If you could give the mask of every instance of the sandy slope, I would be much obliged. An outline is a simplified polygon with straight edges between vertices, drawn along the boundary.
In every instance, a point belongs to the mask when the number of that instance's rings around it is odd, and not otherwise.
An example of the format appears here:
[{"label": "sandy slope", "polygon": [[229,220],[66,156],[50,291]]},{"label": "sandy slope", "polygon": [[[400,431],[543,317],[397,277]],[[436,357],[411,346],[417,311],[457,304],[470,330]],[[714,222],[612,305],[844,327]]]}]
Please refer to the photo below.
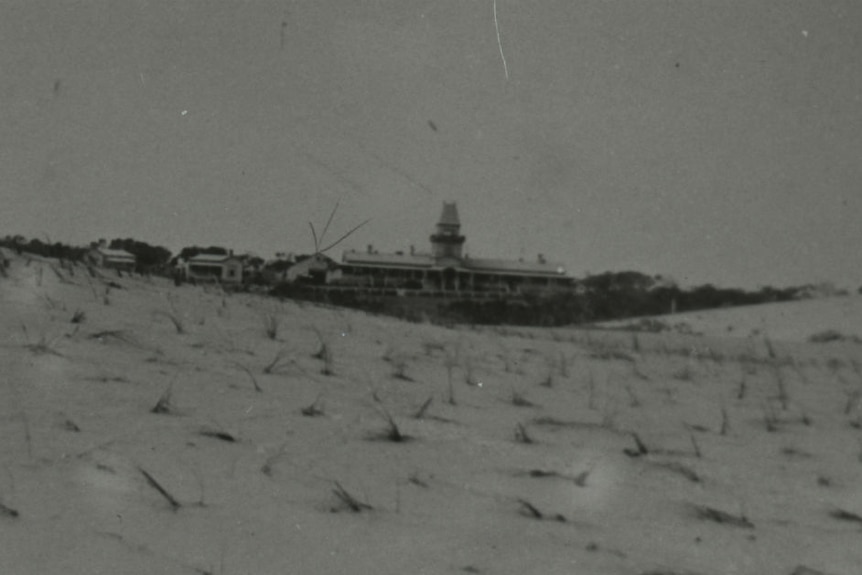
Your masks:
[{"label": "sandy slope", "polygon": [[[0,283],[0,360],[3,370],[0,398],[0,573],[216,573],[392,573],[789,574],[800,564],[834,575],[858,573],[860,523],[849,514],[862,514],[862,433],[859,429],[862,347],[774,342],[774,359],[762,340],[535,329],[453,330],[194,287],[177,287],[158,279],[91,277],[81,268],[62,270],[54,262],[17,260]],[[336,483],[373,509],[354,514],[333,493]],[[411,439],[397,444],[379,436],[386,428],[384,409]],[[729,523],[698,516],[697,505],[728,513]],[[167,388],[172,389],[169,414],[150,411]],[[263,319],[269,314],[280,322],[276,341],[266,336]],[[315,356],[323,340],[331,352],[331,375]],[[178,502],[176,510],[143,474],[143,470]],[[649,453],[630,457],[636,432]],[[324,414],[311,418],[300,411],[317,400]],[[270,374],[263,371],[282,349],[284,362]],[[775,431],[767,431],[764,412],[775,414]],[[167,314],[174,312],[186,331],[179,334]],[[429,397],[433,400],[420,420],[412,417]],[[516,440],[518,423],[534,442]],[[69,322],[78,309],[86,314],[82,323]],[[448,403],[450,371],[455,404]],[[400,364],[407,379],[394,377]],[[846,521],[829,515],[844,510]]]},{"label": "sandy slope", "polygon": [[[811,337],[833,329],[846,337],[862,338],[862,295],[847,296],[748,306],[726,309],[683,313],[656,317],[661,321],[672,326],[682,324],[697,334],[721,337],[768,337],[773,340],[794,341],[806,341]],[[604,324],[610,327],[631,324],[631,319]]]}]

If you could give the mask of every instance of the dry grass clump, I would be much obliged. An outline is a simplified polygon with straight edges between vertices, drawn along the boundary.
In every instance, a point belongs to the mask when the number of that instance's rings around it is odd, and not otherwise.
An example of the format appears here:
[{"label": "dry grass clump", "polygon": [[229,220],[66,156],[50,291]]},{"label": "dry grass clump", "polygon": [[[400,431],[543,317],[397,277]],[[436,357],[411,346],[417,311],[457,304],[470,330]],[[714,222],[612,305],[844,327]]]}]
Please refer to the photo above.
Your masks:
[{"label": "dry grass clump", "polygon": [[226,431],[218,429],[205,428],[199,431],[200,436],[208,437],[220,440],[225,442],[232,443],[238,442],[236,436]]},{"label": "dry grass clump", "polygon": [[19,511],[0,502],[0,517],[6,517],[16,519],[20,517]]},{"label": "dry grass clump", "polygon": [[631,432],[631,436],[635,444],[635,449],[626,448],[622,451],[630,457],[639,457],[644,456],[649,454],[649,450],[638,434],[635,432]]},{"label": "dry grass clump", "polygon": [[539,416],[532,419],[531,424],[542,427],[580,429],[598,429],[603,427],[603,425],[596,423],[586,422],[571,420],[564,420],[549,416]]},{"label": "dry grass clump", "polygon": [[652,465],[658,468],[666,470],[683,477],[693,483],[700,483],[702,480],[698,473],[689,467],[677,462],[668,461],[664,462],[654,462]]},{"label": "dry grass clump", "polygon": [[769,401],[764,401],[762,405],[762,414],[765,428],[769,433],[777,432],[779,429],[781,421],[773,403]]},{"label": "dry grass clump", "polygon": [[533,438],[529,434],[525,426],[521,423],[517,423],[515,429],[514,433],[516,442],[527,444],[533,444],[534,442]]},{"label": "dry grass clump", "polygon": [[590,355],[591,358],[605,360],[616,360],[629,362],[633,362],[636,360],[629,354],[619,350],[611,348],[605,348],[593,351]]},{"label": "dry grass clump", "polygon": [[284,349],[279,349],[273,359],[263,369],[263,373],[267,374],[271,374],[276,372],[280,369],[296,362],[293,358],[286,359],[285,357],[288,352]]},{"label": "dry grass clump", "polygon": [[162,316],[168,318],[174,327],[177,334],[186,334],[186,328],[185,323],[181,316],[173,310],[171,311],[165,311],[161,310],[154,313],[158,316]]},{"label": "dry grass clump", "polygon": [[723,404],[721,407],[721,424],[719,434],[722,436],[726,436],[730,429],[730,424],[728,412],[725,406]]},{"label": "dry grass clump", "polygon": [[155,405],[150,411],[155,414],[168,414],[172,413],[172,402],[171,404],[172,397],[173,381],[161,395]]},{"label": "dry grass clump", "polygon": [[469,386],[481,386],[481,381],[476,377],[475,370],[472,358],[469,356],[467,356],[464,361],[464,383]]},{"label": "dry grass clump", "polygon": [[840,509],[835,509],[829,512],[829,516],[836,520],[855,523],[862,524],[862,515],[852,512],[847,511],[839,508]]},{"label": "dry grass clump", "polygon": [[850,336],[846,335],[839,331],[831,329],[812,334],[808,339],[808,342],[815,343],[846,342],[860,343],[862,341],[859,337],[854,335]]},{"label": "dry grass clump", "polygon": [[696,517],[700,519],[714,522],[740,528],[751,529],[755,528],[754,524],[744,515],[734,515],[712,507],[703,505],[695,505],[694,510]]},{"label": "dry grass clump", "polygon": [[694,434],[690,432],[689,435],[690,441],[692,445],[694,456],[699,459],[702,458],[702,452],[699,443],[696,438]]},{"label": "dry grass clump", "polygon": [[536,404],[527,399],[522,393],[513,389],[510,400],[512,404],[517,407],[535,407]]},{"label": "dry grass clump", "polygon": [[334,356],[330,345],[324,338],[322,333],[317,328],[313,328],[317,336],[319,344],[318,351],[311,355],[314,358],[320,360],[323,364],[321,371],[322,374],[327,376],[334,375]]},{"label": "dry grass clump", "polygon": [[[333,483],[335,486],[332,491],[342,505],[342,507],[354,513],[359,513],[365,511],[369,511],[373,510],[373,507],[367,503],[361,501],[356,498],[349,492],[337,481]],[[337,512],[341,510],[339,507],[333,507],[329,510],[332,512]]]},{"label": "dry grass clump", "polygon": [[64,357],[61,353],[55,349],[55,343],[63,336],[57,336],[50,340],[48,338],[44,330],[36,341],[32,341],[26,326],[22,322],[21,327],[27,342],[24,346],[28,351],[37,355],[54,355],[60,357]]},{"label": "dry grass clump", "polygon": [[794,569],[789,575],[828,575],[827,573],[822,571],[811,568],[804,565],[797,565]]},{"label": "dry grass clump", "polygon": [[387,424],[384,431],[373,436],[374,439],[381,439],[396,443],[400,443],[407,442],[413,438],[403,433],[393,417],[383,404],[375,392],[372,396],[379,407],[379,412]]},{"label": "dry grass clump", "polygon": [[747,392],[747,383],[744,373],[740,380],[736,396],[737,400],[741,401],[745,399]]},{"label": "dry grass clump", "polygon": [[181,503],[166,489],[148,472],[141,467],[138,467],[139,472],[144,476],[149,486],[155,490],[167,501],[170,506],[172,511],[176,512],[182,507]]},{"label": "dry grass clump", "polygon": [[259,393],[263,391],[258,382],[257,379],[250,369],[241,363],[239,362],[233,362],[234,365],[239,368],[247,374],[252,384],[255,391]]},{"label": "dry grass clump", "polygon": [[780,403],[782,411],[787,411],[790,402],[790,398],[786,383],[780,366],[776,364],[774,367],[774,373],[777,391],[776,392],[776,398]]},{"label": "dry grass clump", "polygon": [[629,398],[629,403],[630,407],[635,408],[640,407],[642,404],[641,400],[635,392],[631,385],[626,384],[624,388]]},{"label": "dry grass clump", "polygon": [[433,401],[433,396],[429,396],[422,404],[417,410],[414,414],[414,419],[423,419],[427,411],[431,405]]},{"label": "dry grass clump", "polygon": [[678,369],[672,374],[674,379],[681,381],[692,381],[693,377],[693,371],[690,365],[688,363],[682,367]]},{"label": "dry grass clump", "polygon": [[75,422],[66,417],[62,423],[62,429],[70,432],[79,433],[81,429]]},{"label": "dry grass clump", "polygon": [[566,522],[566,517],[559,513],[547,516],[537,508],[537,507],[527,500],[522,498],[518,498],[517,501],[519,504],[521,514],[527,517],[540,520],[548,519],[560,522]]},{"label": "dry grass clump", "polygon": [[264,463],[261,467],[261,472],[268,477],[272,477],[274,470],[274,466],[278,459],[284,455],[286,445],[282,444],[279,449],[278,452],[270,456],[266,459]]},{"label": "dry grass clump", "polygon": [[447,351],[445,362],[447,377],[447,389],[446,402],[451,405],[457,405],[454,388],[453,371],[457,364],[457,354]]},{"label": "dry grass clump", "polygon": [[415,380],[407,374],[408,362],[407,357],[403,354],[396,354],[384,356],[384,360],[388,361],[392,366],[392,377],[404,381],[412,382]]},{"label": "dry grass clump", "polygon": [[308,417],[318,417],[324,415],[324,410],[321,399],[320,394],[312,403],[306,406],[301,409],[301,415]]},{"label": "dry grass clump", "polygon": [[275,312],[268,312],[261,317],[265,335],[266,334],[268,339],[277,341],[280,327],[280,318]]}]

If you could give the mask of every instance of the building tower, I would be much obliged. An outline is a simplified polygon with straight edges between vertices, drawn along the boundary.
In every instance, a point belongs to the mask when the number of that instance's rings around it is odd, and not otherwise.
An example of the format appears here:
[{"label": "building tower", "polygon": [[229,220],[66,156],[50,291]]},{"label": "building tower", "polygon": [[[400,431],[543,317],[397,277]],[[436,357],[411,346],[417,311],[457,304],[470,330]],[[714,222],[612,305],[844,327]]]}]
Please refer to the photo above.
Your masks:
[{"label": "building tower", "polygon": [[460,235],[460,222],[457,209],[457,206],[455,202],[448,203],[444,202],[441,216],[436,226],[436,233],[430,236],[432,248],[432,254],[436,259],[445,258],[449,258],[458,260],[462,259],[462,248],[465,241],[465,236]]}]

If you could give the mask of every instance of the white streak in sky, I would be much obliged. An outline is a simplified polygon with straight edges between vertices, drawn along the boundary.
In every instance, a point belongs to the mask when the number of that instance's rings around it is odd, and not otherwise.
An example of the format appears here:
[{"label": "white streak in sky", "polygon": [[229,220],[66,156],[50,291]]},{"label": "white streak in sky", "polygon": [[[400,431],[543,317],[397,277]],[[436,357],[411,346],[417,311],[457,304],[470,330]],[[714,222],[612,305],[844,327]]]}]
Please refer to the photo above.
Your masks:
[{"label": "white streak in sky", "polygon": [[506,80],[508,80],[509,76],[508,69],[502,46],[500,33],[497,16],[496,1],[497,0],[493,0],[493,13],[495,26],[498,45],[504,69]]}]

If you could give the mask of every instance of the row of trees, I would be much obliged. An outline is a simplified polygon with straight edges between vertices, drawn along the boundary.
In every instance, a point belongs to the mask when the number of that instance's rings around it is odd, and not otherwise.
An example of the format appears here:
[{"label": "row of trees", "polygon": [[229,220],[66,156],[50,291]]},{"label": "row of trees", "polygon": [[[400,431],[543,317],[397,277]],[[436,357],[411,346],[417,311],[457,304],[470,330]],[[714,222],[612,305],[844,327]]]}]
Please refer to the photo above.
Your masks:
[{"label": "row of trees", "polygon": [[[177,258],[183,258],[187,259],[201,253],[218,254],[227,254],[228,250],[224,248],[215,246],[205,247],[194,246],[183,248],[179,254],[173,257],[170,250],[162,246],[154,245],[131,238],[120,239],[118,238],[106,243],[109,249],[119,249],[127,251],[136,257],[137,265],[137,271],[141,273],[167,273],[170,267],[176,264]],[[19,253],[27,253],[44,257],[70,261],[84,261],[87,253],[101,244],[102,240],[91,242],[87,247],[70,245],[59,242],[43,241],[37,238],[29,239],[19,235],[13,236],[7,236],[0,240],[0,245]]]},{"label": "row of trees", "polygon": [[65,244],[59,242],[43,241],[37,238],[28,240],[22,236],[7,236],[0,240],[0,245],[12,250],[19,254],[24,252],[45,257],[76,261],[82,259],[89,248],[73,246]]}]

